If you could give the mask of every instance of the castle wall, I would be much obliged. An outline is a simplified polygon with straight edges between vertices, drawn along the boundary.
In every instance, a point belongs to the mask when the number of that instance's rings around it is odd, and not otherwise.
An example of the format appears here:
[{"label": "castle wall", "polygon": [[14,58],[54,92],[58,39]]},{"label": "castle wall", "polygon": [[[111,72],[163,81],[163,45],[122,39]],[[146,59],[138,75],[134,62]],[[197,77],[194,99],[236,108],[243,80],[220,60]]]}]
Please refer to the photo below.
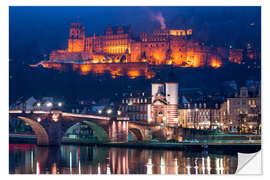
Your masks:
[{"label": "castle wall", "polygon": [[243,50],[241,49],[230,49],[229,52],[229,61],[232,62],[240,64],[242,62],[243,54]]},{"label": "castle wall", "polygon": [[[92,58],[93,62],[100,63],[112,62],[116,63],[125,62],[147,62],[154,65],[171,64],[183,67],[195,67],[210,66],[214,68],[218,68],[223,64],[222,59],[229,59],[229,61],[236,63],[241,63],[243,54],[242,49],[228,49],[224,47],[211,47],[203,45],[193,41],[191,38],[192,33],[192,29],[184,30],[154,30],[154,32],[150,34],[143,32],[140,36],[140,40],[131,39],[131,28],[127,27],[119,26],[115,28],[108,26],[104,34],[98,36],[94,35],[90,37],[85,37],[85,30],[81,23],[72,23],[71,25],[68,42],[68,50],[61,50],[53,51],[50,55],[50,60],[89,60]],[[124,57],[124,61],[119,60]]]},{"label": "castle wall", "polygon": [[184,65],[187,58],[187,54],[186,53],[187,49],[185,41],[183,40],[175,39],[177,40],[173,40],[169,43],[171,43],[171,49],[172,51],[171,56],[173,64],[178,65]]},{"label": "castle wall", "polygon": [[166,64],[166,53],[169,48],[169,43],[167,42],[146,42],[142,43],[142,53],[146,52],[145,53],[146,57],[149,63],[159,65],[162,64]]},{"label": "castle wall", "polygon": [[130,62],[133,62],[142,61],[142,62],[146,60],[143,56],[142,58],[143,54],[142,49],[142,43],[138,42],[133,42],[131,45],[130,51],[131,53]]}]

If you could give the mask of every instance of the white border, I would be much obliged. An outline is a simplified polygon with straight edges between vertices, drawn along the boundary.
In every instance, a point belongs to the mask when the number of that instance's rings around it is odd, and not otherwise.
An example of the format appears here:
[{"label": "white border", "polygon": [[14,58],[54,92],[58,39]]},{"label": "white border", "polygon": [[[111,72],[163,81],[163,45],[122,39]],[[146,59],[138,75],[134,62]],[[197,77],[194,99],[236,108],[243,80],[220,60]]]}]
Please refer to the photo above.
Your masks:
[{"label": "white border", "polygon": [[[2,86],[0,95],[1,99],[0,107],[1,115],[1,131],[2,135],[1,162],[1,174],[4,174],[9,176],[5,178],[46,178],[58,178],[55,176],[28,176],[8,175],[8,136],[7,138],[8,130],[8,119],[7,115],[8,107],[8,57],[8,15],[8,6],[74,6],[97,6],[101,5],[108,6],[129,6],[133,5],[146,6],[152,5],[153,6],[262,6],[262,97],[263,117],[262,115],[263,129],[263,140],[268,139],[269,135],[267,131],[269,127],[270,116],[268,112],[270,107],[269,100],[270,86],[266,79],[270,76],[270,71],[267,69],[270,67],[269,44],[270,40],[269,35],[270,31],[269,24],[270,11],[269,4],[269,0],[168,0],[164,1],[158,0],[1,0],[1,17],[1,57],[0,61],[1,65],[1,84]],[[168,177],[156,176],[148,176],[144,175],[139,177],[135,176],[101,176],[87,175],[80,177],[87,178],[107,178],[118,179],[129,178],[133,179],[142,178],[166,178]],[[243,178],[248,179],[261,178],[265,178],[269,171],[269,170],[262,173],[266,176],[219,176],[218,178]],[[212,178],[216,179],[216,176],[172,176],[167,176],[170,178],[198,178],[207,179]],[[268,153],[263,153],[263,157],[264,167],[266,167],[267,161],[270,159]],[[268,143],[263,141],[263,152],[270,152]],[[81,176],[74,177],[61,175],[60,177],[67,178],[77,178]]]}]

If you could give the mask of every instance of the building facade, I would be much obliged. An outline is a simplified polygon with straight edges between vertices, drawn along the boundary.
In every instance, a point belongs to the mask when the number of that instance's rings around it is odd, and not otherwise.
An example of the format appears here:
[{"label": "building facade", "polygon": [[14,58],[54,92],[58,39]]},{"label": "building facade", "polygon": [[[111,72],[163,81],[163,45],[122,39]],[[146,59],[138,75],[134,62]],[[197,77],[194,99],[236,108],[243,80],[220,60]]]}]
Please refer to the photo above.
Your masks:
[{"label": "building facade", "polygon": [[144,123],[148,123],[149,118],[150,120],[151,103],[151,99],[149,95],[148,95],[144,92],[136,92],[134,93],[129,93],[125,95],[122,99],[122,101],[120,107],[121,115],[129,117],[130,121],[132,121]]},{"label": "building facade", "polygon": [[85,29],[81,23],[72,23],[70,29],[68,43],[68,48],[65,50],[56,50],[51,52],[50,57],[50,61],[68,61],[77,60],[88,61],[94,63],[118,63],[141,62],[147,63],[155,65],[160,65],[164,64],[185,67],[195,67],[210,66],[214,68],[218,68],[223,64],[222,59],[228,59],[233,62],[239,63],[242,59],[242,51],[235,49],[228,49],[224,47],[211,47],[195,41],[192,38],[192,29],[157,29],[150,33],[142,32],[138,38],[133,38],[131,26],[121,26],[115,27],[107,26],[104,34],[100,35],[93,34],[93,36],[87,37],[85,34]]},{"label": "building facade", "polygon": [[152,97],[151,116],[150,123],[157,124],[162,124],[166,126],[177,126],[178,124],[178,83],[174,82],[167,82],[165,83],[153,83],[152,86]]},{"label": "building facade", "polygon": [[163,126],[180,127],[185,128],[205,130],[219,130],[227,133],[260,134],[261,128],[261,106],[260,91],[256,93],[254,92],[249,92],[247,87],[240,88],[240,92],[233,97],[221,100],[212,98],[200,101],[195,101],[183,103],[178,104],[178,83],[172,82],[167,82],[165,83],[152,83],[151,95],[145,94],[144,92],[140,93],[130,93],[122,99],[121,109],[120,109],[124,116],[128,116],[131,121],[135,121],[143,123],[153,124]]},{"label": "building facade", "polygon": [[179,122],[180,126],[185,128],[200,129],[212,129],[210,130],[218,129],[222,129],[223,127],[223,122],[221,122],[220,117],[220,110],[219,112],[220,105],[219,103],[207,102],[193,102],[195,103],[183,104],[181,105],[179,109]]},{"label": "building facade", "polygon": [[240,88],[240,93],[235,95],[236,96],[232,98],[228,98],[226,102],[222,105],[221,112],[222,118],[225,123],[225,126],[227,130],[240,133],[247,133],[249,132],[260,133],[261,125],[261,102],[260,91],[255,94],[253,93],[249,93],[248,89],[247,87],[244,87]]}]

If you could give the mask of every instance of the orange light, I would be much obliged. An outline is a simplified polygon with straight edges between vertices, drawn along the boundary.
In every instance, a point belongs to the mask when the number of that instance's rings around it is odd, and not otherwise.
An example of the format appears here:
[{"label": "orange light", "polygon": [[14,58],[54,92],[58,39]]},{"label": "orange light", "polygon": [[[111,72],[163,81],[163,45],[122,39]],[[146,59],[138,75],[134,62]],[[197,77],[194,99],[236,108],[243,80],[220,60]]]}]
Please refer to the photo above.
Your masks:
[{"label": "orange light", "polygon": [[87,65],[80,65],[80,72],[83,76],[84,75],[88,74],[91,70],[91,66]]},{"label": "orange light", "polygon": [[127,71],[129,72],[127,73],[130,78],[133,79],[139,77],[141,75],[139,71],[137,70],[129,70],[131,71]]},{"label": "orange light", "polygon": [[54,114],[52,115],[52,119],[55,123],[56,122],[59,120],[59,114]]},{"label": "orange light", "polygon": [[70,52],[82,52],[84,49],[84,40],[80,39],[69,39],[69,43],[68,50]]},{"label": "orange light", "polygon": [[222,64],[221,61],[216,59],[217,58],[212,58],[211,61],[210,66],[216,69],[221,67]]}]

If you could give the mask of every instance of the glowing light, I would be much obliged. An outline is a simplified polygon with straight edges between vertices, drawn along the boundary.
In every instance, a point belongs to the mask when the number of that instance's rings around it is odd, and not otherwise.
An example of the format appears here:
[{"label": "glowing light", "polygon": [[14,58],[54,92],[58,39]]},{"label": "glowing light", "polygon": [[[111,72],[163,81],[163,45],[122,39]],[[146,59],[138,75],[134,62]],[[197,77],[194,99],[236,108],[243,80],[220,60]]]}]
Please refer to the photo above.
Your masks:
[{"label": "glowing light", "polygon": [[91,66],[87,65],[81,65],[79,66],[80,70],[80,72],[83,76],[84,75],[88,74],[91,70]]},{"label": "glowing light", "polygon": [[20,110],[9,110],[9,113],[22,113],[24,111]]},{"label": "glowing light", "polygon": [[79,163],[78,167],[79,165],[79,174],[81,174],[81,166],[80,159],[78,165]]},{"label": "glowing light", "polygon": [[107,114],[111,114],[112,113],[112,109],[108,109],[107,112]]},{"label": "glowing light", "polygon": [[98,110],[98,114],[102,114],[102,110]]},{"label": "glowing light", "polygon": [[111,172],[109,164],[107,164],[107,172],[106,170],[107,174],[111,174]]},{"label": "glowing light", "polygon": [[40,174],[40,165],[39,161],[37,161],[36,166],[36,174]]},{"label": "glowing light", "polygon": [[152,169],[153,163],[152,165],[152,160],[149,156],[148,161],[146,165],[147,167],[147,174],[152,174]]},{"label": "glowing light", "polygon": [[41,122],[41,118],[39,116],[37,119],[38,122]]},{"label": "glowing light", "polygon": [[70,151],[70,172],[72,175],[72,153]]},{"label": "glowing light", "polygon": [[133,79],[142,75],[140,73],[138,70],[129,70],[131,71],[127,71],[129,72],[127,73],[130,78]]},{"label": "glowing light", "polygon": [[57,168],[56,163],[53,163],[52,166],[52,174],[57,174]]},{"label": "glowing light", "polygon": [[167,63],[168,65],[172,65],[173,63],[172,59],[171,61],[170,59]]},{"label": "glowing light", "polygon": [[41,103],[37,103],[37,106],[40,107],[41,105]]},{"label": "glowing light", "polygon": [[49,102],[45,105],[48,107],[52,107],[53,106],[52,102]]},{"label": "glowing light", "polygon": [[59,120],[59,114],[54,114],[52,115],[52,119],[55,123],[56,122]]},{"label": "glowing light", "polygon": [[160,49],[157,49],[153,50],[153,60],[154,64],[158,65],[165,64],[166,54],[167,53],[163,50],[159,48]]},{"label": "glowing light", "polygon": [[84,40],[78,39],[69,39],[69,46],[68,51],[71,52],[82,52],[84,49]]},{"label": "glowing light", "polygon": [[202,159],[202,171],[204,175],[205,173],[205,162],[203,161],[205,161],[203,156]]},{"label": "glowing light", "polygon": [[62,113],[62,116],[67,116],[76,117],[89,118],[93,119],[92,118],[96,119],[109,120],[111,119],[108,117],[104,117],[92,115],[79,114],[69,113]]},{"label": "glowing light", "polygon": [[60,107],[62,107],[62,102],[59,102],[58,105]]},{"label": "glowing light", "polygon": [[121,111],[118,110],[117,113],[119,115],[121,115]]},{"label": "glowing light", "polygon": [[164,159],[162,154],[161,157],[160,162],[161,174],[165,174],[165,164]]},{"label": "glowing light", "polygon": [[221,61],[216,59],[217,58],[212,58],[211,61],[210,66],[217,69],[218,68],[220,68],[222,64],[221,65]]},{"label": "glowing light", "polygon": [[98,162],[98,174],[101,174],[100,162],[99,164]]},{"label": "glowing light", "polygon": [[207,166],[208,174],[212,173],[211,172],[211,160],[209,156],[207,158]]}]

